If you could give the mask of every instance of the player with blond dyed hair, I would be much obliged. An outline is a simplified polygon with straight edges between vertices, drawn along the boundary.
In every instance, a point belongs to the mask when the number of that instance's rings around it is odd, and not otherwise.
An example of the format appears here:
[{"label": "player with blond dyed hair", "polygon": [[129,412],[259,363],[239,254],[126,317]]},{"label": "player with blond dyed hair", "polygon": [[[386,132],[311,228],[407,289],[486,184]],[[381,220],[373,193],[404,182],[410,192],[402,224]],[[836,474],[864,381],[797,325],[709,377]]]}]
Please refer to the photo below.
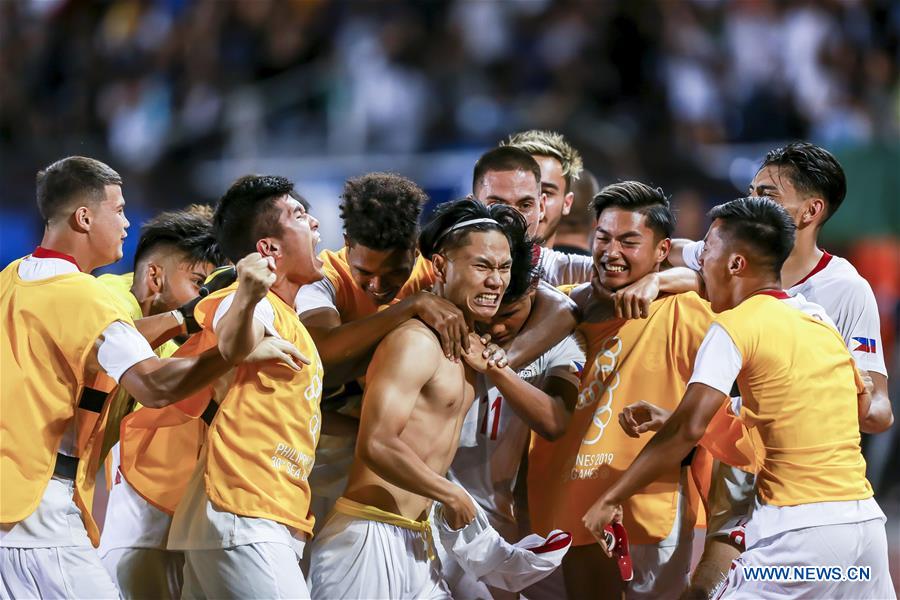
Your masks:
[{"label": "player with blond dyed hair", "polygon": [[581,155],[560,133],[544,130],[530,130],[511,135],[507,141],[501,142],[500,146],[510,146],[518,148],[530,154],[540,166],[541,178],[541,192],[546,195],[544,216],[541,220],[538,234],[544,246],[553,248],[556,235],[562,217],[569,214],[574,200],[574,184],[580,177],[583,167]]}]

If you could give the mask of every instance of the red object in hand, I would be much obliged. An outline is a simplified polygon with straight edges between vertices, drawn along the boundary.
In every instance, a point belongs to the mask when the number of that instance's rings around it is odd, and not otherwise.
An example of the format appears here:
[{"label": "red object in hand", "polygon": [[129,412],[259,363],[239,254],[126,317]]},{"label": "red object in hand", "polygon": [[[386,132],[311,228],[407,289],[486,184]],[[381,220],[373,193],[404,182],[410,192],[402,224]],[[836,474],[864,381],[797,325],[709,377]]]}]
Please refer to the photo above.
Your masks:
[{"label": "red object in hand", "polygon": [[618,566],[622,580],[629,583],[633,578],[633,569],[628,540],[627,533],[624,526],[621,523],[615,522],[607,525],[604,529],[605,540],[607,547],[617,561]]}]

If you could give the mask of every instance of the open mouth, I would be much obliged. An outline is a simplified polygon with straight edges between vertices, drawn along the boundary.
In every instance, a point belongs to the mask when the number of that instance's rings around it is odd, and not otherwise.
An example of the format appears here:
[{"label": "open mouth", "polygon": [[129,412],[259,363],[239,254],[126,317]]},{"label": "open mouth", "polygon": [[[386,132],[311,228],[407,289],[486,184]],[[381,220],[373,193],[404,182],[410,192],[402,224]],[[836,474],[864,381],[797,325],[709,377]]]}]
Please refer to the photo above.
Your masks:
[{"label": "open mouth", "polygon": [[474,296],[473,302],[475,306],[491,308],[498,306],[499,298],[500,298],[499,294],[491,293],[482,293]]},{"label": "open mouth", "polygon": [[624,265],[612,264],[602,264],[602,268],[604,272],[609,273],[617,274],[618,273],[623,273],[627,271],[628,267]]},{"label": "open mouth", "polygon": [[320,236],[318,232],[314,232],[311,243],[312,251],[313,263],[318,270],[324,266],[324,262],[321,260],[316,252],[316,249],[320,241]]},{"label": "open mouth", "polygon": [[370,291],[369,294],[379,302],[387,301],[391,299],[396,295],[397,291],[395,290],[389,290],[384,292],[378,293]]}]

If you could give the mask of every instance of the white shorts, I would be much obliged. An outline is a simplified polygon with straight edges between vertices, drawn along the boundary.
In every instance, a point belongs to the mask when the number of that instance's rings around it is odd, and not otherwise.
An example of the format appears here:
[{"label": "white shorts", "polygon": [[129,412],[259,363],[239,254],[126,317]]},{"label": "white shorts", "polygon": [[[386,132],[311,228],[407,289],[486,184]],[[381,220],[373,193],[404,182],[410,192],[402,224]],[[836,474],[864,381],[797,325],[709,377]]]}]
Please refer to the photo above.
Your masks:
[{"label": "white shorts", "polygon": [[309,599],[310,594],[299,565],[297,553],[290,545],[272,542],[257,542],[222,549],[185,551],[184,581],[181,599],[221,598],[292,598]]},{"label": "white shorts", "polygon": [[118,589],[103,566],[95,549],[89,546],[22,548],[0,547],[0,599],[41,598],[53,598],[116,599],[120,597]]},{"label": "white shorts", "polygon": [[[733,562],[725,585],[717,598],[741,599],[776,598],[853,598],[892,599],[896,598],[889,571],[888,552],[884,520],[872,519],[864,522],[812,527],[795,530],[761,540],[742,554]],[[848,567],[869,567],[869,581],[850,580],[846,581],[812,581],[777,579],[771,574],[758,578],[746,568],[767,566],[792,567],[840,567],[846,576]]]},{"label": "white shorts", "polygon": [[440,563],[436,558],[428,558],[432,550],[420,532],[395,525],[347,515],[336,511],[330,516],[320,533],[314,537],[311,548],[310,586],[312,597],[330,600],[337,598],[348,599],[376,599],[450,598],[449,589],[441,576]]},{"label": "white shorts", "polygon": [[709,510],[706,538],[725,537],[744,550],[745,527],[756,496],[756,476],[722,462],[715,460],[713,464],[708,502]]},{"label": "white shorts", "polygon": [[176,600],[180,598],[183,579],[184,556],[182,552],[153,548],[117,548],[108,551],[101,559],[104,566],[118,586],[123,596],[130,599],[152,598]]}]

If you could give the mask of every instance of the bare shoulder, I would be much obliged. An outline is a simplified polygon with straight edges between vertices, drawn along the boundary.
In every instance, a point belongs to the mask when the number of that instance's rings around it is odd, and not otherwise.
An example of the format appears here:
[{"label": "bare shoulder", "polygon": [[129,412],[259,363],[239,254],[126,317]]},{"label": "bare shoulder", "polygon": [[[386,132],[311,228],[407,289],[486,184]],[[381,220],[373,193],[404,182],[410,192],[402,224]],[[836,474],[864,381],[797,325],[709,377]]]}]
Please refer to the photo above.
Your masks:
[{"label": "bare shoulder", "polygon": [[392,367],[398,370],[413,367],[419,368],[423,365],[436,365],[443,356],[438,338],[431,329],[416,319],[410,319],[397,327],[384,337],[380,343],[373,358],[373,362],[383,360],[389,357]]}]

